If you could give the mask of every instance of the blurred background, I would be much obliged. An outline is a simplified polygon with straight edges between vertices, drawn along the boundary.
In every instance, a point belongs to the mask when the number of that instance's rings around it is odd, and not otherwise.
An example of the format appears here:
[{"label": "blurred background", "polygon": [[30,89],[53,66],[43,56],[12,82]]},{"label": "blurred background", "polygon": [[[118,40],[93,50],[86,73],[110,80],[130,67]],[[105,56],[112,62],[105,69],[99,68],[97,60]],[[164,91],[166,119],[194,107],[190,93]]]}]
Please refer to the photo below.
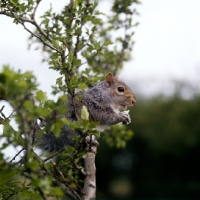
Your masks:
[{"label": "blurred background", "polygon": [[[96,165],[97,165],[97,177],[98,199],[121,199],[125,200],[134,199],[200,199],[200,166],[199,162],[200,148],[200,13],[200,0],[144,0],[136,8],[140,15],[135,18],[140,24],[135,30],[135,43],[131,61],[127,63],[119,76],[131,87],[137,99],[137,103],[132,107],[130,112],[133,123],[128,127],[134,131],[134,136],[125,149],[110,148],[105,143],[102,136],[98,150]],[[14,25],[11,20],[1,15],[0,20],[0,67],[4,64],[8,64],[23,71],[30,70],[38,77],[38,81],[42,90],[46,92],[51,98],[51,85],[55,85],[55,81],[58,76],[55,71],[49,70],[47,64],[41,62],[42,56],[39,51],[29,50],[27,49],[28,34],[24,31],[22,27]],[[104,12],[109,12],[109,2],[100,0],[99,4]],[[53,4],[54,9],[60,10],[65,2],[60,0]],[[45,0],[41,7],[41,12],[49,5],[49,1]],[[10,113],[12,109],[7,106],[7,112]],[[13,151],[7,153],[12,155]]]}]

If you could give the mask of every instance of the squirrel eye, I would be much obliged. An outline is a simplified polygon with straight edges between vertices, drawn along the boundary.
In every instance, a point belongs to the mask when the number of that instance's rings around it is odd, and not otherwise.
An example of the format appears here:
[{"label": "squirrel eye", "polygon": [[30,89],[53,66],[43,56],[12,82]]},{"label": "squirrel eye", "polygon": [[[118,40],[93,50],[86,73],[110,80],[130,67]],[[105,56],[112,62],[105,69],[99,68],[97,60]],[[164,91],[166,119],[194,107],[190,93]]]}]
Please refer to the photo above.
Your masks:
[{"label": "squirrel eye", "polygon": [[124,87],[118,87],[118,91],[120,92],[124,92]]}]

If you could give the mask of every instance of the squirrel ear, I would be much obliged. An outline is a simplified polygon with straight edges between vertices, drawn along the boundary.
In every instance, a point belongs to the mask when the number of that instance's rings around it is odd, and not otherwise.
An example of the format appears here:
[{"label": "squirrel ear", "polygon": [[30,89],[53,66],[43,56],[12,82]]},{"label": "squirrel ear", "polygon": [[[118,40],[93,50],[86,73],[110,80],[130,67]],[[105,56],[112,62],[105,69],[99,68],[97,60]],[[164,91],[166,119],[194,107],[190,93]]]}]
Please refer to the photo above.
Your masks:
[{"label": "squirrel ear", "polygon": [[107,75],[105,81],[106,79],[107,87],[111,87],[110,86],[113,81],[113,74],[109,72]]}]

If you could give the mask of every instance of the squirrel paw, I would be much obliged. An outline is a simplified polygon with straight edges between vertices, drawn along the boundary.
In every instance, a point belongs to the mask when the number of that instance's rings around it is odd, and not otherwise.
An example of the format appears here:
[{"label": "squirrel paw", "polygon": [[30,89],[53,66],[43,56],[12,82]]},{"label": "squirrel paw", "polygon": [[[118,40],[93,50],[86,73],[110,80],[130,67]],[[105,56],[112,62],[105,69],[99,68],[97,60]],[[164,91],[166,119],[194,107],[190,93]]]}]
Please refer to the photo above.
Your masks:
[{"label": "squirrel paw", "polygon": [[125,112],[120,112],[121,117],[120,115],[121,119],[122,117],[122,121],[123,125],[127,125],[131,123],[131,119],[129,114]]},{"label": "squirrel paw", "polygon": [[99,144],[93,135],[92,134],[92,138],[89,137],[91,136],[87,136],[85,139],[87,145],[98,146],[99,146]]}]

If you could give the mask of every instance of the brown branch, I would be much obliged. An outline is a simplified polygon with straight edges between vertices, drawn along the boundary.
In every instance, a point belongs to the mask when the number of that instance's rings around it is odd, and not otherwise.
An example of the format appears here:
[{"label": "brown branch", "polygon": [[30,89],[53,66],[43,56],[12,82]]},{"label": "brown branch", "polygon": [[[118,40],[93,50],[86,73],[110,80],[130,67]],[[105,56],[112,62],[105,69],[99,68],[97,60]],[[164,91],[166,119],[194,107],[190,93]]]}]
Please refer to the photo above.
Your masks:
[{"label": "brown branch", "polygon": [[43,40],[41,36],[39,35],[37,35],[31,31],[22,23],[18,22],[21,24],[22,24],[22,25],[25,29],[26,30],[32,35],[40,40],[43,44],[47,46],[53,50],[54,50],[59,53],[60,53],[60,51],[52,46],[52,45]]},{"label": "brown branch", "polygon": [[77,167],[79,166],[72,160],[72,162],[75,168],[76,169],[82,173],[82,174],[86,176],[86,174],[81,167]]},{"label": "brown branch", "polygon": [[[9,17],[14,17],[15,19],[16,14],[10,11],[11,10],[6,11],[8,10],[3,10],[5,11],[0,11],[0,14],[5,15]],[[25,22],[27,22],[33,24],[34,24],[34,20],[30,19],[26,17],[19,17],[17,18]],[[7,12],[9,11],[10,13]]]},{"label": "brown branch", "polygon": [[123,48],[118,56],[118,58],[115,66],[115,70],[113,71],[113,75],[117,75],[116,74],[119,68],[120,64],[124,63],[123,62],[124,57],[125,55],[124,48]]},{"label": "brown branch", "polygon": [[0,117],[0,124],[4,125],[6,120],[4,118]]},{"label": "brown branch", "polygon": [[74,178],[69,176],[68,178],[74,183],[82,194],[84,194],[84,192],[82,188],[81,187]]},{"label": "brown branch", "polygon": [[38,0],[35,7],[31,16],[31,18],[33,21],[33,23],[41,34],[42,34],[51,44],[52,40],[43,30],[40,25],[36,22],[35,17],[36,12],[39,5],[42,0]]},{"label": "brown branch", "polygon": [[36,155],[38,154],[35,154],[34,157],[35,158],[40,162],[42,162],[43,163],[41,169],[45,171],[47,175],[48,175],[56,179],[56,180],[53,181],[53,185],[54,184],[58,186],[65,191],[65,194],[70,197],[70,198],[75,200],[79,200],[69,188],[69,187],[64,184],[57,179],[52,173],[52,172],[48,170],[43,160],[41,160],[41,158]]},{"label": "brown branch", "polygon": [[25,136],[25,148],[26,152],[25,157],[25,162],[28,162],[29,161],[30,153],[32,149],[32,141],[31,143],[32,139],[31,134],[29,133],[25,125],[27,122],[27,118],[24,114],[19,108],[17,111],[17,112],[21,120],[21,129]]},{"label": "brown branch", "polygon": [[129,28],[126,24],[126,21],[128,21],[128,17],[127,19],[128,14],[126,14],[126,19],[125,17],[124,24],[126,25],[122,26],[125,28],[124,31],[124,40],[123,42],[121,51],[119,55],[118,56],[118,60],[117,60],[115,69],[113,73],[115,76],[119,68],[120,64],[122,64],[124,60],[125,55],[125,51],[127,48],[129,44],[128,42],[130,42],[126,40],[127,32],[128,28]]},{"label": "brown branch", "polygon": [[[74,56],[77,56],[77,53],[83,48],[79,48],[78,50],[78,46],[80,42],[80,39],[81,33],[77,35],[76,42],[74,50]],[[85,24],[83,16],[87,14],[87,8],[82,15],[81,13],[81,24],[80,29],[82,30],[84,24]],[[85,46],[84,44],[83,47]]]},{"label": "brown branch", "polygon": [[26,30],[30,33],[32,34],[30,35],[32,35],[40,40],[43,44],[47,46],[53,50],[54,50],[59,53],[61,52],[59,50],[55,48],[51,45],[43,40],[41,36],[39,34],[39,36],[34,33],[27,28],[23,23],[21,23],[25,29]]},{"label": "brown branch", "polygon": [[52,182],[57,185],[61,188],[61,189],[65,191],[65,195],[66,195],[71,199],[75,200],[79,200],[79,198],[78,198],[72,193],[68,187],[66,187],[66,185],[57,180]]},{"label": "brown branch", "polygon": [[56,156],[65,150],[63,149],[61,149],[61,150],[55,153],[47,158],[42,161],[45,162]]},{"label": "brown branch", "polygon": [[[9,117],[6,117],[5,114],[2,112],[5,106],[4,105],[1,107],[1,109],[0,109],[0,113],[2,115],[2,117],[0,117],[0,124],[4,124],[6,122],[6,120],[8,120],[12,115],[14,113],[14,110],[11,112],[11,114],[9,115]],[[4,117],[2,118],[2,117]]]},{"label": "brown branch", "polygon": [[70,189],[71,192],[75,195],[78,200],[81,200],[81,198],[73,188],[67,183],[66,179],[63,174],[56,165],[56,163],[51,161],[50,162],[52,165],[54,169],[59,175],[63,183],[66,187]]},{"label": "brown branch", "polygon": [[44,200],[48,200],[48,197],[44,194],[43,190],[39,187],[37,187],[38,190],[43,199]]},{"label": "brown branch", "polygon": [[[39,0],[39,1],[34,9],[32,16],[32,19],[30,19],[26,17],[20,17],[10,9],[8,7],[8,10],[0,11],[0,15],[1,14],[11,17],[15,18],[19,24],[20,23],[23,26],[25,30],[29,32],[30,34],[38,39],[45,45],[59,53],[60,53],[60,51],[54,47],[53,46],[42,39],[42,37],[40,37],[42,36],[46,38],[51,44],[52,40],[44,31],[43,31],[41,27],[36,21],[34,17],[35,17],[35,14],[38,7],[39,3],[41,0]],[[38,35],[29,30],[25,25],[24,22],[26,22],[30,23],[35,26],[41,35]],[[10,13],[7,12],[9,11]]]}]

